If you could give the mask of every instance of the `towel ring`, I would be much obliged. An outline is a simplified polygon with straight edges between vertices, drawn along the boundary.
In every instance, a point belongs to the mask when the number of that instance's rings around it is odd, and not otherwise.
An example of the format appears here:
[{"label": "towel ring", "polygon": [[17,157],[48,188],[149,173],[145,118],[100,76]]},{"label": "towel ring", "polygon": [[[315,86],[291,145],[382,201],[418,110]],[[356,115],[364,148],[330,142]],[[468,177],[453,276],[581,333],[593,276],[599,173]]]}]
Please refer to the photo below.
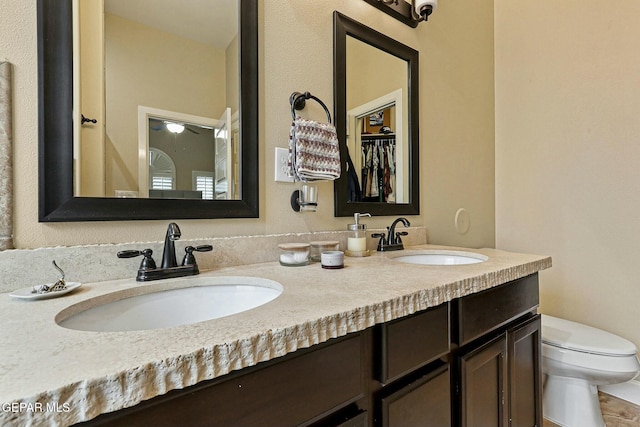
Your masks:
[{"label": "towel ring", "polygon": [[293,92],[290,96],[289,100],[291,107],[291,111],[292,117],[295,121],[296,116],[295,111],[304,109],[306,104],[306,99],[312,99],[319,103],[323,108],[327,115],[328,123],[332,124],[331,115],[326,105],[317,97],[307,92],[302,93],[298,92]]}]

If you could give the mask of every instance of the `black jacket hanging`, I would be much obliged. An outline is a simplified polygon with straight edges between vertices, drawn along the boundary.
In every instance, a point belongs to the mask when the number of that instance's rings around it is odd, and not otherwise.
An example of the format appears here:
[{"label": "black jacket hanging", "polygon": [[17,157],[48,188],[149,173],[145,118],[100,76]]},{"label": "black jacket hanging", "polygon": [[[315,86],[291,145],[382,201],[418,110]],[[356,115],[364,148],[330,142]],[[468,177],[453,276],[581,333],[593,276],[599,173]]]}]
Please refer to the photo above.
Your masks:
[{"label": "black jacket hanging", "polygon": [[362,201],[362,192],[359,181],[357,171],[356,173],[355,168],[349,153],[347,151],[347,164],[348,168],[347,175],[348,201],[351,202],[358,202]]}]

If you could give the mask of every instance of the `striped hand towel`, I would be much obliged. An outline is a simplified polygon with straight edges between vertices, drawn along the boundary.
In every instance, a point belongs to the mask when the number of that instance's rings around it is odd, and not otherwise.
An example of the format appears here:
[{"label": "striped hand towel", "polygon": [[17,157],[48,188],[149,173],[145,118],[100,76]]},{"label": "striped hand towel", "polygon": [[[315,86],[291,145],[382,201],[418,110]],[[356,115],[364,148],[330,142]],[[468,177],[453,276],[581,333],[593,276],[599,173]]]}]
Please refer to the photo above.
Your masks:
[{"label": "striped hand towel", "polygon": [[341,169],[339,148],[336,130],[332,124],[318,122],[296,117],[291,126],[289,146],[289,162],[293,176],[300,181],[334,180],[340,177]]}]

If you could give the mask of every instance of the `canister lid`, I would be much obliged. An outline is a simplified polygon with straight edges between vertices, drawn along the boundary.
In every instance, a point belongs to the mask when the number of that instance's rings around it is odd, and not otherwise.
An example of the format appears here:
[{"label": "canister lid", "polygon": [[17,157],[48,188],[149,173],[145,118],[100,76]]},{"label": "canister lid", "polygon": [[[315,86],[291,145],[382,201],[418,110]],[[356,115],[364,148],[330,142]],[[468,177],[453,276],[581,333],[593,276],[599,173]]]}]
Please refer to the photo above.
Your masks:
[{"label": "canister lid", "polygon": [[332,248],[339,244],[339,241],[335,240],[329,240],[327,241],[311,241],[310,243],[311,247],[323,249],[321,248]]},{"label": "canister lid", "polygon": [[281,243],[283,244],[278,244],[278,247],[283,250],[288,251],[303,251],[307,250],[308,251],[310,247],[310,243]]}]

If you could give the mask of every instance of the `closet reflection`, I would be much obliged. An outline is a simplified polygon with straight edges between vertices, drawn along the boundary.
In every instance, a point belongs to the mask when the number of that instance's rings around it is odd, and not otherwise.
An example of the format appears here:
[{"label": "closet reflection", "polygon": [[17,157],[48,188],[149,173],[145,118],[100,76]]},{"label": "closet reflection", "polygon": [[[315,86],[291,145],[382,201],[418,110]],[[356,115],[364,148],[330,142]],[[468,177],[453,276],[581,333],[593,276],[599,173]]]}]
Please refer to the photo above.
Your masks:
[{"label": "closet reflection", "polygon": [[361,201],[368,202],[377,202],[396,203],[398,194],[396,186],[402,182],[397,180],[395,175],[396,167],[395,158],[396,154],[396,140],[394,135],[363,135],[361,141],[361,158],[362,163],[359,168],[356,162],[356,166],[361,172],[361,181],[363,196]]},{"label": "closet reflection", "polygon": [[[351,127],[348,133],[347,141],[354,165],[360,179],[361,195],[360,200],[353,200],[354,196],[352,192],[349,201],[396,203],[404,203],[408,201],[407,187],[406,183],[408,167],[406,160],[408,149],[407,133],[408,129],[407,104],[407,65],[405,61],[348,35],[346,43],[347,93],[347,120]],[[375,69],[384,70],[384,78],[380,74],[371,71]]]}]

